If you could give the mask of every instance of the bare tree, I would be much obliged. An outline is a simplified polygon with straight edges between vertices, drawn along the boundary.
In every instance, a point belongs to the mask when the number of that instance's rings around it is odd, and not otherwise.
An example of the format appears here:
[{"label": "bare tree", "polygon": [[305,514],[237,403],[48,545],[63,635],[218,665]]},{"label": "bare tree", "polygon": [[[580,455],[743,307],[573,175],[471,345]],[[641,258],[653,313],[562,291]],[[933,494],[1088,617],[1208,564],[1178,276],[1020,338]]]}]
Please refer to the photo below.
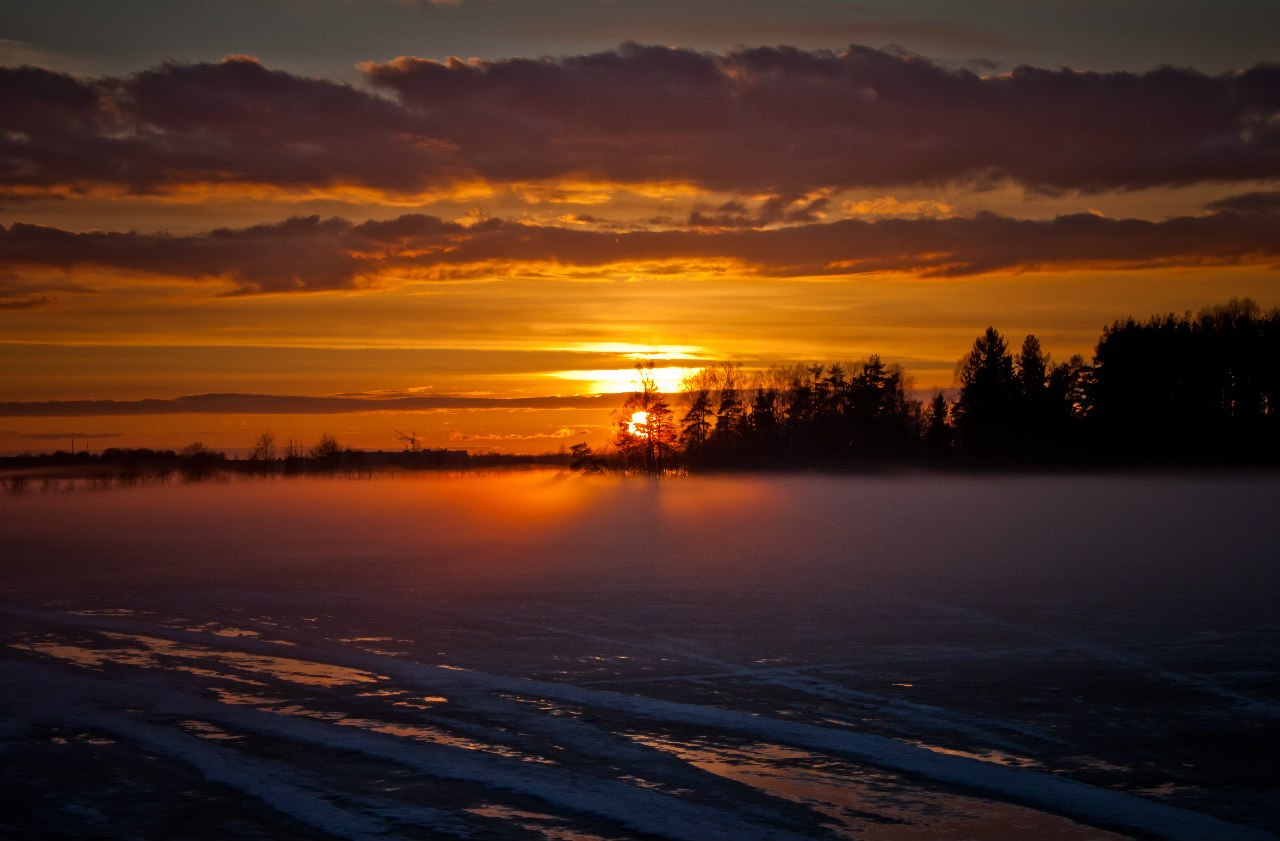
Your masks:
[{"label": "bare tree", "polygon": [[334,459],[341,451],[341,447],[335,437],[327,433],[323,433],[316,445],[311,448],[308,455],[313,459]]},{"label": "bare tree", "polygon": [[178,453],[179,457],[185,459],[207,459],[214,456],[214,452],[201,442],[196,441],[184,446]]},{"label": "bare tree", "polygon": [[273,461],[276,457],[276,438],[274,433],[268,430],[261,433],[256,440],[249,456],[250,460],[259,461]]}]

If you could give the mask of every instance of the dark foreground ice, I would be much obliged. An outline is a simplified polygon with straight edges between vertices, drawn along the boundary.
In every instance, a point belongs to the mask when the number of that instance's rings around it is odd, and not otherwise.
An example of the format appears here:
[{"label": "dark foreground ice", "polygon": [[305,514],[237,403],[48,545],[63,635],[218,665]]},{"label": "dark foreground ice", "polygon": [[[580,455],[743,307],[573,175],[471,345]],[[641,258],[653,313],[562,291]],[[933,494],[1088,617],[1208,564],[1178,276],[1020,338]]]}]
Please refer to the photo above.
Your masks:
[{"label": "dark foreground ice", "polygon": [[619,479],[536,472],[359,480],[289,479],[3,494],[0,507],[0,838],[241,839],[279,838],[674,839],[1274,839],[1280,831],[1280,477],[1269,475],[1106,477],[963,477]]}]

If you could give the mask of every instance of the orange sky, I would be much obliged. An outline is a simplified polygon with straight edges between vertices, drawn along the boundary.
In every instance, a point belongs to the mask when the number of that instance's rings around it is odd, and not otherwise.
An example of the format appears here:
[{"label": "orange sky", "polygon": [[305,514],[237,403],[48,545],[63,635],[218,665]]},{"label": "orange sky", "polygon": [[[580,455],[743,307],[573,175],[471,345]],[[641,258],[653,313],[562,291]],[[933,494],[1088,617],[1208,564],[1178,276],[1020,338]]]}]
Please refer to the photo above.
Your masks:
[{"label": "orange sky", "polygon": [[[921,393],[952,386],[954,363],[989,323],[1016,339],[1033,331],[1056,358],[1090,353],[1102,327],[1115,318],[1192,310],[1241,295],[1280,305],[1280,142],[1271,70],[1126,72],[1030,71],[979,73],[918,57],[874,50],[709,52],[630,46],[560,59],[441,62],[407,58],[363,64],[354,83],[287,72],[242,56],[208,64],[165,64],[120,77],[1,67],[0,95],[12,99],[0,163],[0,453],[87,446],[179,447],[192,440],[235,452],[265,429],[309,443],[325,431],[354,447],[395,449],[394,429],[415,430],[428,445],[535,453],[608,436],[608,403],[577,398],[626,389],[636,360],[683,370],[730,358],[750,368],[881,356],[903,365]],[[162,401],[217,392],[266,396],[226,412],[195,401],[182,413]],[[378,407],[395,395],[471,399],[474,404]],[[364,401],[343,412],[281,400],[335,395]],[[90,400],[162,402],[148,407],[85,407]]]}]

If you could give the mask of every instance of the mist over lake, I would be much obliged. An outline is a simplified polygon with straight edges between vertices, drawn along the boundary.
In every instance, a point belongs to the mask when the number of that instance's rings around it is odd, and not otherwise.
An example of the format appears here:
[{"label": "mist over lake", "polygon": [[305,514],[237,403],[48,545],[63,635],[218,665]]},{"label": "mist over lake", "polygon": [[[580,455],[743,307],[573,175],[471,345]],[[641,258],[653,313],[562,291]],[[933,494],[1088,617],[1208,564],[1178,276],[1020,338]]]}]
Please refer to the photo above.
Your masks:
[{"label": "mist over lake", "polygon": [[950,592],[967,597],[1045,597],[1065,591],[1157,602],[1170,591],[1243,590],[1280,580],[1274,554],[1280,527],[1273,514],[1280,483],[1272,474],[1155,474],[1148,476],[958,476],[641,478],[575,476],[560,470],[484,474],[341,479],[243,480],[145,486],[129,490],[7,495],[3,503],[9,547],[4,561],[11,581],[70,588],[90,578],[99,584],[253,587],[272,584],[346,588],[412,585],[502,595],[532,587],[573,598],[614,592],[691,591],[711,597],[756,589],[891,589],[904,592]]},{"label": "mist over lake", "polygon": [[[484,474],[246,480],[4,495],[0,660],[5,786],[21,795],[0,810],[0,826],[54,837],[111,828],[137,838],[165,838],[171,822],[202,814],[216,837],[371,837],[597,838],[1272,837],[1280,828],[1272,766],[1280,714],[1278,567],[1280,478],[1272,474],[783,476],[649,479],[534,471]],[[114,780],[89,790],[75,780],[106,762]]]}]

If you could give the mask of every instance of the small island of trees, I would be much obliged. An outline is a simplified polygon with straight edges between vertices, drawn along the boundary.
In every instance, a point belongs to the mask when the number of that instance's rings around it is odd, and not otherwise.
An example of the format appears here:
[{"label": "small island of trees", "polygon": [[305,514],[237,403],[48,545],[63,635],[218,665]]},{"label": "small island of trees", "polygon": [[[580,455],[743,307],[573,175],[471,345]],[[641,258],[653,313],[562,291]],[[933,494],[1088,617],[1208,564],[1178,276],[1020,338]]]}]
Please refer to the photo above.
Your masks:
[{"label": "small island of trees", "polygon": [[1189,314],[1116,321],[1103,330],[1091,362],[1078,355],[1056,363],[1032,334],[1016,349],[992,326],[979,336],[957,367],[954,399],[940,392],[924,403],[912,398],[905,370],[874,355],[860,361],[774,368],[748,376],[736,362],[707,367],[687,379],[678,395],[663,394],[655,387],[651,364],[638,366],[639,387],[615,415],[612,447],[599,454],[583,443],[573,447],[573,465],[579,470],[616,470],[661,473],[674,470],[856,470],[903,466],[995,469],[1122,466],[1275,465],[1280,455],[1280,310],[1264,311],[1252,300],[1242,299]]}]

